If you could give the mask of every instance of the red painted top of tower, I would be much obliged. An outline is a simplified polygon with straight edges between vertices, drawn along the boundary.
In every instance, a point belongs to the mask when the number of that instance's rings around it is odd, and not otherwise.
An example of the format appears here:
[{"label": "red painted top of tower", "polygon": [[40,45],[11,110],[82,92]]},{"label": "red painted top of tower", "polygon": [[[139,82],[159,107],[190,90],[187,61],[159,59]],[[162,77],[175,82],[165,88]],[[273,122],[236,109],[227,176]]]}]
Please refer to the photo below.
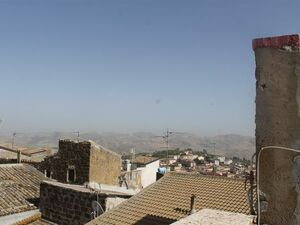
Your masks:
[{"label": "red painted top of tower", "polygon": [[299,49],[300,47],[300,38],[298,34],[291,34],[293,35],[289,35],[270,37],[253,39],[252,42],[252,47],[254,51],[257,48],[265,47],[272,48],[281,48],[285,46],[290,46],[290,47]]}]

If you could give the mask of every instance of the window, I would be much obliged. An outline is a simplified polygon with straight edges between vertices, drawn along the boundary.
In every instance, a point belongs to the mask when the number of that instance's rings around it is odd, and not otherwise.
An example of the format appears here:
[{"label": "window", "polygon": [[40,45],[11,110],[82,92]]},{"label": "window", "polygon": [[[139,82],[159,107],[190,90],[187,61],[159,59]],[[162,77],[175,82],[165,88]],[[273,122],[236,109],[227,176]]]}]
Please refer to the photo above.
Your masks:
[{"label": "window", "polygon": [[67,172],[67,182],[70,183],[75,183],[76,181],[76,176],[75,167],[73,166],[69,166]]},{"label": "window", "polygon": [[49,170],[45,170],[45,176],[49,178],[52,178],[52,172]]}]

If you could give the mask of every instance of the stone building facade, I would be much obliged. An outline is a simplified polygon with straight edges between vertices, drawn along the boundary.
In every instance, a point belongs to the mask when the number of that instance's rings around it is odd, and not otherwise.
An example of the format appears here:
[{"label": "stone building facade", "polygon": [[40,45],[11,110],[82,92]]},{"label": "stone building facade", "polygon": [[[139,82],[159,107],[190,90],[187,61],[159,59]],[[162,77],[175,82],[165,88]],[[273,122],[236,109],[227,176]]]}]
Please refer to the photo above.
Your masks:
[{"label": "stone building facade", "polygon": [[272,147],[261,151],[261,147],[272,146],[278,146],[297,149],[300,149],[300,53],[299,49],[300,45],[300,40],[299,35],[287,35],[287,36],[253,39],[253,48],[255,52],[256,66],[256,141],[256,145],[257,153],[260,153],[258,158],[259,168],[257,172],[259,179],[259,188],[261,192],[261,211],[260,218],[261,224],[292,225],[300,224],[300,162],[296,156],[300,155],[299,153],[285,149],[281,149]]},{"label": "stone building facade", "polygon": [[[87,188],[81,185],[76,185],[64,184],[52,181],[42,182],[40,188],[40,211],[42,214],[42,218],[53,222],[62,225],[81,225],[85,224],[96,217],[116,206],[120,203],[126,200],[132,196],[132,195],[120,192],[108,191],[103,191],[97,192]],[[97,206],[98,202],[102,206],[100,207]]]},{"label": "stone building facade", "polygon": [[98,145],[91,141],[84,141],[80,142],[68,140],[59,140],[59,149],[57,153],[44,159],[38,168],[48,177],[62,183],[83,184],[86,182],[92,182],[104,184],[115,185],[119,184],[119,178],[121,170],[121,156],[118,154]]}]

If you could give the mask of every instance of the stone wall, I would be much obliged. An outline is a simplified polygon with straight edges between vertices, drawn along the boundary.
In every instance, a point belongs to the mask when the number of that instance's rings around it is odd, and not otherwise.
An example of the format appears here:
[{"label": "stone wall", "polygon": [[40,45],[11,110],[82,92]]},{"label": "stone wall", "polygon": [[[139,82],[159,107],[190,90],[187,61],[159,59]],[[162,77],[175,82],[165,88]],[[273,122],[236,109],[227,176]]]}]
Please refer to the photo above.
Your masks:
[{"label": "stone wall", "polygon": [[[299,35],[291,35],[291,36],[257,39],[253,40],[253,47],[255,51],[256,65],[256,134],[256,147],[258,153],[262,147],[269,146],[279,146],[300,149],[300,67]],[[295,165],[294,157],[299,154],[290,151],[277,149],[272,149],[262,151],[259,161],[259,186],[264,195],[266,207],[262,207],[261,224],[292,225],[300,224],[300,215],[299,211],[300,207],[299,193],[299,176],[293,170],[300,171],[299,165]]]},{"label": "stone wall", "polygon": [[51,172],[51,178],[63,183],[67,183],[69,182],[67,178],[68,170],[70,168],[75,168],[75,176],[76,178],[74,184],[82,184],[89,181],[90,152],[91,143],[87,141],[80,142],[76,142],[69,140],[59,140],[59,151],[54,155],[46,158],[42,161],[39,169],[43,172],[47,171]]},{"label": "stone wall", "polygon": [[[56,154],[46,158],[40,163],[39,170],[46,174],[51,175],[51,178],[63,183],[83,184],[86,182],[94,182],[102,184],[115,185],[119,185],[119,178],[121,170],[121,156],[118,154],[95,144],[94,142],[90,141],[76,142],[68,140],[59,140],[59,149]],[[68,178],[68,176],[70,169],[75,170],[75,182],[71,182]]]},{"label": "stone wall", "polygon": [[[40,212],[42,213],[42,217],[58,224],[63,225],[80,225],[84,224],[93,219],[92,201],[97,201],[97,194],[88,189],[84,188],[83,186],[62,184],[54,182],[43,182],[40,187]],[[98,196],[98,201],[101,205],[104,211],[112,208],[126,199],[130,196],[114,195],[108,195],[104,193],[100,193]]]},{"label": "stone wall", "polygon": [[90,162],[90,166],[89,177],[90,182],[94,182],[102,184],[117,185],[119,185],[119,177],[121,173],[121,156],[118,154],[95,144],[95,143],[91,142]]}]

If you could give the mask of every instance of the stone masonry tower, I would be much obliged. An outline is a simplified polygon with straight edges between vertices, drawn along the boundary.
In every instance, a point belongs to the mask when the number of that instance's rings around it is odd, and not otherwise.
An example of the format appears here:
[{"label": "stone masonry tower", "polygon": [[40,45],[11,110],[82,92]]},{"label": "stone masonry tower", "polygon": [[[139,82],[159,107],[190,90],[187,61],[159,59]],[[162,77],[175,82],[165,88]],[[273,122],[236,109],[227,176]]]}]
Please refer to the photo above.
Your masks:
[{"label": "stone masonry tower", "polygon": [[[255,52],[256,66],[256,151],[259,152],[262,147],[269,146],[279,146],[297,149],[300,149],[300,52],[299,48],[300,44],[300,40],[299,35],[288,35],[286,36],[254,39],[252,44]],[[272,148],[261,152],[259,162],[260,167],[258,172],[259,180],[259,188],[262,193],[261,216],[261,224],[276,225],[293,225],[300,224],[300,157],[296,157],[299,153],[291,151]]]}]

